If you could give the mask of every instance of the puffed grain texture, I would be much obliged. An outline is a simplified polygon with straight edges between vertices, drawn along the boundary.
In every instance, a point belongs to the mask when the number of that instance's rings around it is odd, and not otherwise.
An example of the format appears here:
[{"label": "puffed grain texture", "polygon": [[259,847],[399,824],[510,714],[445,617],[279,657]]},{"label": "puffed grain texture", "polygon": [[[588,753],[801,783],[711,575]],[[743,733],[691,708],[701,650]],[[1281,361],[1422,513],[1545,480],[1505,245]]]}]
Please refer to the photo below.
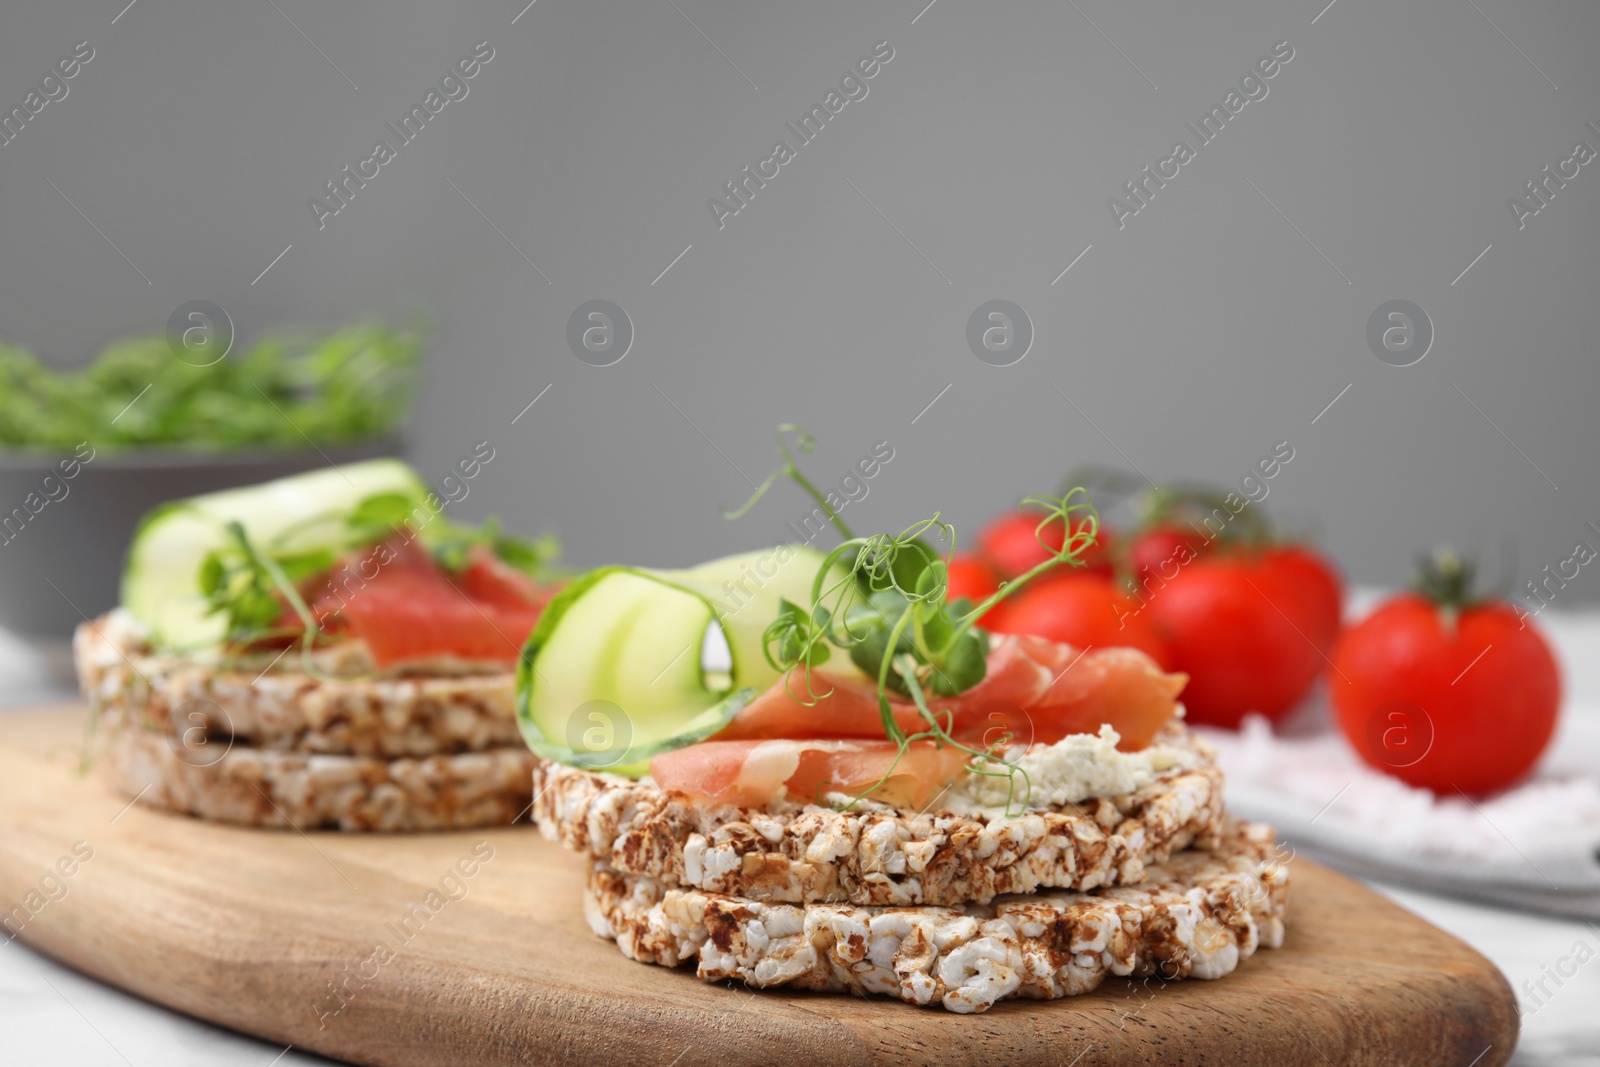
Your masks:
[{"label": "puffed grain texture", "polygon": [[414,831],[511,825],[531,800],[530,775],[537,758],[522,744],[475,752],[389,759],[375,757],[264,750],[220,740],[193,747],[163,733],[119,722],[112,726],[101,765],[115,789],[143,805],[221,822],[258,827],[358,831]]},{"label": "puffed grain texture", "polygon": [[1054,892],[996,898],[991,904],[959,907],[871,907],[825,904],[777,904],[666,886],[657,880],[616,871],[598,862],[592,867],[583,906],[595,933],[614,940],[628,958],[670,967],[691,964],[705,981],[738,980],[758,989],[777,987],[893,997],[918,1006],[940,1006],[958,1013],[980,1012],[1007,998],[1052,999],[1088,993],[1110,976],[1220,979],[1262,946],[1278,948],[1283,942],[1290,869],[1278,860],[1271,828],[1256,823],[1227,826],[1215,849],[1186,851],[1148,869],[1146,883],[1084,893]]},{"label": "puffed grain texture", "polygon": [[[1135,884],[1144,879],[1146,867],[1188,847],[1214,845],[1223,820],[1222,772],[1212,764],[1167,772],[1139,792],[1005,818],[947,812],[841,811],[812,805],[782,812],[698,804],[681,792],[547,762],[535,768],[533,818],[545,835],[621,873],[644,875],[673,888],[690,888],[768,902],[876,905],[955,905],[985,902],[1001,894]],[[1210,760],[1210,747],[1185,732],[1172,736]]]},{"label": "puffed grain texture", "polygon": [[427,676],[346,678],[316,676],[294,668],[298,660],[292,651],[269,670],[232,669],[154,650],[139,639],[124,611],[80,624],[73,642],[80,689],[93,708],[178,737],[233,738],[260,749],[392,758],[471,752],[522,744],[514,710],[514,674],[511,670]]}]

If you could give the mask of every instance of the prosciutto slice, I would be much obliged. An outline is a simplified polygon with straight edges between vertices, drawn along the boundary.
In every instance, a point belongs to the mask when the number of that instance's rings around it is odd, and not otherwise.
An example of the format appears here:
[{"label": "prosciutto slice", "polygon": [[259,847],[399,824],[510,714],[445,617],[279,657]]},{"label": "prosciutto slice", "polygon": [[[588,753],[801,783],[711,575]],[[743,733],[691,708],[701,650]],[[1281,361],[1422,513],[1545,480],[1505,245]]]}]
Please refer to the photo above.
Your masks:
[{"label": "prosciutto slice", "polygon": [[[1187,675],[1163,672],[1146,654],[1130,648],[1079,649],[1029,635],[995,635],[984,680],[956,697],[929,696],[928,705],[953,736],[977,747],[1006,742],[1020,744],[1053,743],[1072,733],[1096,733],[1102,724],[1110,724],[1122,737],[1118,747],[1125,751],[1141,750],[1175,714]],[[816,739],[883,739],[884,727],[873,682],[817,669],[810,673],[811,702],[807,703],[807,677],[794,670],[740,712],[713,740]],[[895,720],[908,735],[928,728],[910,699],[896,698],[890,702]]]},{"label": "prosciutto slice", "polygon": [[874,741],[712,740],[659,754],[650,763],[652,777],[661,788],[683,791],[701,802],[760,808],[783,796],[797,803],[824,803],[829,792],[854,796],[874,787],[870,799],[899,808],[922,809],[963,773],[969,755],[951,746],[916,741],[897,757],[897,744],[881,739]]}]

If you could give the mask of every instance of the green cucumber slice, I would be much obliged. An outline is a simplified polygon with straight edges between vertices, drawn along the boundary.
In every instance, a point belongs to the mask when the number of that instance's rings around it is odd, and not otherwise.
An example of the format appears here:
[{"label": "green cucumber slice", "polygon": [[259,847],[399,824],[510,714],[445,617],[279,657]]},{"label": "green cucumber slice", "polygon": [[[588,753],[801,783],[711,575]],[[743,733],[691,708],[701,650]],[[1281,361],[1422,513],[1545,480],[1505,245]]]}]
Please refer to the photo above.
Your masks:
[{"label": "green cucumber slice", "polygon": [[226,523],[237,520],[258,546],[283,540],[273,551],[309,551],[330,546],[330,536],[341,523],[312,523],[322,517],[337,519],[351,512],[361,500],[379,493],[400,493],[415,500],[418,507],[432,513],[427,486],[412,468],[398,460],[379,459],[296,475],[248,487],[221,491],[160,505],[141,520],[130,545],[121,588],[121,604],[147,625],[158,645],[177,650],[195,650],[218,645],[225,635],[225,619],[209,613],[198,579],[200,565],[209,553],[227,545]]},{"label": "green cucumber slice", "polygon": [[[762,634],[778,613],[780,598],[809,605],[812,583],[824,557],[808,547],[784,546],[732,556],[685,570],[657,570],[617,566],[596,569],[570,585],[548,605],[523,650],[518,671],[518,715],[525,741],[538,754],[553,761],[637,777],[647,772],[650,756],[699,741],[720,730],[743,706],[781,677],[763,654]],[[727,669],[707,670],[702,651],[726,643]]]}]

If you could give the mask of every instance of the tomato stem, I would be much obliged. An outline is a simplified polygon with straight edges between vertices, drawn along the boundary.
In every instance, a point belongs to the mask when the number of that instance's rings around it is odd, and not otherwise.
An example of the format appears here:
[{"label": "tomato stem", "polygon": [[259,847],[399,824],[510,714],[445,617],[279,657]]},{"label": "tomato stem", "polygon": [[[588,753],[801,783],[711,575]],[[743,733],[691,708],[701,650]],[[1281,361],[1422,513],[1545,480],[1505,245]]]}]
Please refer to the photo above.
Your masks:
[{"label": "tomato stem", "polygon": [[1453,629],[1460,613],[1482,601],[1474,589],[1476,574],[1476,561],[1461,558],[1450,546],[1437,547],[1432,554],[1419,557],[1418,575],[1414,587],[1415,591],[1436,605],[1440,610],[1447,627]]}]

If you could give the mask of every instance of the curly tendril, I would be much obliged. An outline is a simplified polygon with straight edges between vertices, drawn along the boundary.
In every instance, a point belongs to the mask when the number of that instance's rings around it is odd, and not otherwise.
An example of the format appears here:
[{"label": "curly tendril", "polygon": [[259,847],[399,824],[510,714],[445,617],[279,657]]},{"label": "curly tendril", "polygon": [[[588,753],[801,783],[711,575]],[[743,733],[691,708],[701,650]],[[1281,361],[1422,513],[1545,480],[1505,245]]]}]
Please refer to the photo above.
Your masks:
[{"label": "curly tendril", "polygon": [[[895,533],[856,537],[800,469],[795,453],[810,454],[816,440],[798,425],[784,423],[776,429],[782,462],[737,510],[723,512],[729,519],[745,516],[781,477],[790,478],[814,499],[842,536],[842,542],[826,554],[813,579],[808,605],[781,601],[778,615],[763,632],[763,652],[770,666],[784,673],[786,693],[809,708],[834,692],[817,693],[812,672],[837,650],[848,654],[857,667],[876,680],[878,705],[886,738],[897,744],[897,754],[884,775],[845,806],[864,800],[891,778],[911,743],[925,740],[969,754],[970,772],[1009,779],[1007,815],[1018,798],[1017,776],[1022,778],[1022,809],[1026,807],[1029,784],[1023,769],[1001,756],[1015,740],[1009,731],[981,749],[953,737],[953,711],[933,709],[928,696],[951,698],[982,682],[987,670],[988,637],[976,624],[986,612],[1052,567],[1085,565],[1081,557],[1098,542],[1100,519],[1085,487],[1076,484],[1059,497],[1032,494],[1021,503],[1042,513],[1034,534],[1049,553],[1048,558],[969,609],[953,615],[949,595],[949,565],[956,552],[956,530],[936,513]],[[910,698],[926,728],[908,734],[894,718],[890,690]],[[1059,548],[1044,537],[1046,527],[1059,520],[1066,532]]]},{"label": "curly tendril", "polygon": [[794,437],[794,448],[803,454],[810,454],[815,449],[815,438],[797,424],[785,423],[777,427],[778,449],[785,460],[760,485],[740,507],[732,511],[723,510],[724,519],[737,519],[748,513],[780,478],[787,477],[800,486],[819,506],[844,539],[850,539],[854,536],[848,526],[813,483],[803,475],[786,439],[786,434]]}]

